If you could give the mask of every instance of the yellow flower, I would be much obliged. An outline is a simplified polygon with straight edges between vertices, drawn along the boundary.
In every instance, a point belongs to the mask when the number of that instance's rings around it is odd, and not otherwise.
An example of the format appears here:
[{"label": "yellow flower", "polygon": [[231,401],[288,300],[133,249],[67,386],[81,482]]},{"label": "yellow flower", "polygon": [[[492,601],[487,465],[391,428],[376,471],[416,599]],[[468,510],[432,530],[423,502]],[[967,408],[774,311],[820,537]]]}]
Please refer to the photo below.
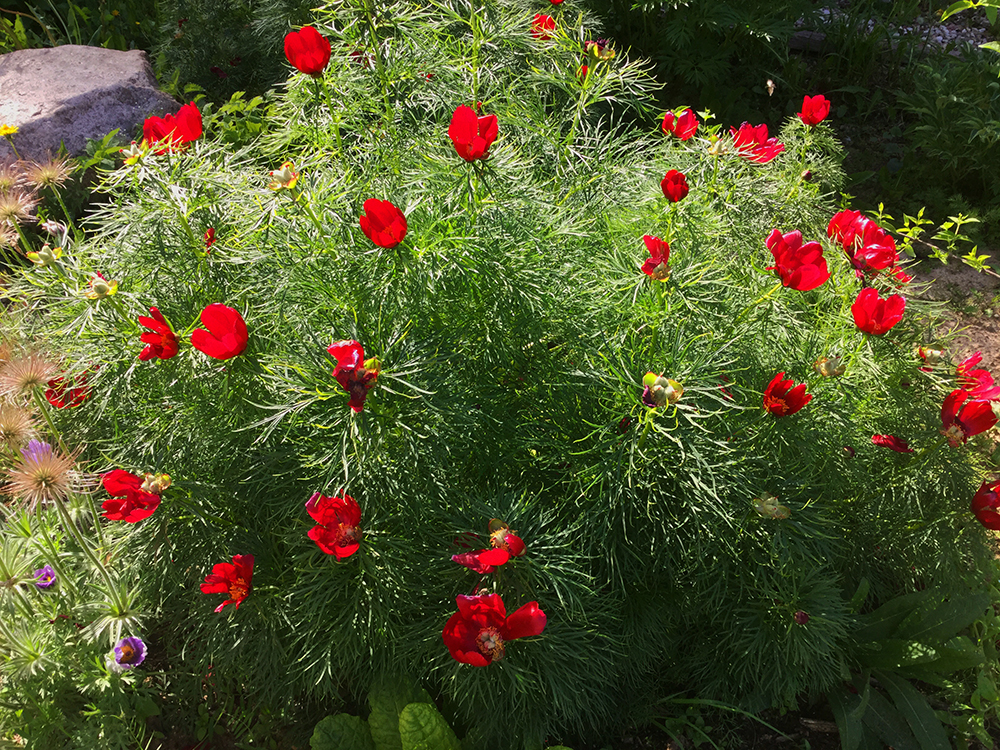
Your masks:
[{"label": "yellow flower", "polygon": [[787,519],[790,515],[790,509],[786,506],[779,504],[776,497],[764,492],[761,497],[754,499],[754,509],[763,517],[779,520]]},{"label": "yellow flower", "polygon": [[116,294],[118,287],[118,281],[107,281],[101,273],[96,273],[96,275],[89,280],[89,285],[90,289],[84,295],[89,299],[96,300],[105,298]]},{"label": "yellow flower", "polygon": [[6,124],[2,124],[0,127],[0,137],[8,138],[12,136],[18,132],[19,127]]},{"label": "yellow flower", "polygon": [[269,173],[272,179],[268,186],[270,190],[279,191],[282,189],[290,190],[294,188],[297,182],[299,175],[293,171],[293,162],[287,161],[281,165],[280,169]]},{"label": "yellow flower", "polygon": [[29,260],[38,267],[47,267],[53,265],[57,260],[61,258],[63,252],[61,247],[51,248],[48,244],[44,244],[40,250],[36,252],[29,252],[26,254]]}]

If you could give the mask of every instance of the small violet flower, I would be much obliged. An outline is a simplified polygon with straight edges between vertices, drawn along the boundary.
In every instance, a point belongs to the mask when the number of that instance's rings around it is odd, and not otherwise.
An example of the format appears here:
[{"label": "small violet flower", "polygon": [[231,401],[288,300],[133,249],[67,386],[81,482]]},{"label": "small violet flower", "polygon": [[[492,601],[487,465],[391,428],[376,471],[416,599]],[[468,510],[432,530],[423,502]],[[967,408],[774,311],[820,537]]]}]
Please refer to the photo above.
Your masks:
[{"label": "small violet flower", "polygon": [[49,588],[55,584],[57,579],[55,571],[50,565],[46,565],[41,568],[34,571],[33,576],[35,586],[40,590],[44,590]]},{"label": "small violet flower", "polygon": [[147,653],[147,647],[140,637],[125,637],[118,641],[114,647],[113,656],[109,655],[106,662],[109,670],[120,674],[140,664],[145,660]]}]

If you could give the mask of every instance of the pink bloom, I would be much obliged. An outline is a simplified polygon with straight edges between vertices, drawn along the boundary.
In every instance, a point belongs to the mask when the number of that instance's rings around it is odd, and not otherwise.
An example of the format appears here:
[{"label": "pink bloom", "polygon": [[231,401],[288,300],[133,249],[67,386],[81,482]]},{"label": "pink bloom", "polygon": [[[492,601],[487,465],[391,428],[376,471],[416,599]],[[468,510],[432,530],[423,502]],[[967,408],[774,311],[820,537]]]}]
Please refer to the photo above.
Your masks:
[{"label": "pink bloom", "polygon": [[352,497],[346,494],[342,497],[326,497],[317,492],[313,494],[305,506],[308,513],[317,523],[308,533],[308,537],[315,542],[324,553],[336,556],[339,561],[358,551],[362,533],[360,526],[361,512],[359,505]]},{"label": "pink bloom", "polygon": [[498,135],[498,123],[495,115],[477,117],[475,110],[465,105],[459,105],[453,114],[448,133],[459,156],[470,162],[480,159],[486,159],[489,155],[489,149]]},{"label": "pink bloom", "polygon": [[913,452],[907,441],[895,436],[887,435],[879,435],[877,434],[872,436],[872,443],[877,446],[885,447],[900,453],[906,453]]},{"label": "pink bloom", "polygon": [[857,328],[871,335],[881,335],[887,332],[901,320],[905,309],[905,299],[899,295],[892,295],[883,300],[875,289],[868,287],[859,293],[851,309]]},{"label": "pink bloom", "polygon": [[734,139],[734,145],[740,155],[753,162],[763,164],[771,161],[784,151],[785,146],[774,137],[769,138],[767,125],[752,126],[745,121],[739,128],[731,127],[730,131]]},{"label": "pink bloom", "polygon": [[699,124],[695,113],[689,108],[685,108],[680,114],[675,116],[673,112],[668,111],[665,115],[662,122],[661,127],[665,134],[671,134],[683,141],[690,139],[695,133]]},{"label": "pink bloom", "polygon": [[826,118],[830,111],[830,102],[822,95],[804,97],[802,108],[798,115],[804,124],[814,127]]},{"label": "pink bloom", "polygon": [[968,438],[992,428],[997,423],[997,419],[989,402],[974,400],[965,403],[969,396],[967,392],[957,388],[949,394],[945,399],[942,406],[941,415],[943,426],[941,434],[945,436],[952,447],[956,447],[966,442]]},{"label": "pink bloom", "polygon": [[673,202],[677,202],[688,196],[689,188],[685,175],[677,170],[671,169],[666,174],[661,182],[661,188],[665,197]]},{"label": "pink bloom", "polygon": [[548,620],[536,601],[529,602],[508,616],[501,598],[497,593],[479,596],[456,596],[458,610],[447,622],[442,632],[443,639],[452,657],[457,661],[479,667],[484,667],[504,656],[506,643],[515,639],[542,634]]},{"label": "pink bloom", "polygon": [[205,307],[200,316],[201,321],[207,330],[198,328],[191,333],[191,343],[195,348],[211,357],[221,360],[226,360],[239,355],[245,350],[248,342],[248,331],[244,320],[237,310],[219,303],[214,303]]},{"label": "pink bloom", "polygon": [[778,229],[773,229],[766,241],[766,245],[774,257],[775,264],[765,270],[775,270],[781,278],[783,285],[801,291],[812,290],[823,284],[830,276],[821,245],[814,241],[803,244],[802,234],[798,230],[782,235]]}]

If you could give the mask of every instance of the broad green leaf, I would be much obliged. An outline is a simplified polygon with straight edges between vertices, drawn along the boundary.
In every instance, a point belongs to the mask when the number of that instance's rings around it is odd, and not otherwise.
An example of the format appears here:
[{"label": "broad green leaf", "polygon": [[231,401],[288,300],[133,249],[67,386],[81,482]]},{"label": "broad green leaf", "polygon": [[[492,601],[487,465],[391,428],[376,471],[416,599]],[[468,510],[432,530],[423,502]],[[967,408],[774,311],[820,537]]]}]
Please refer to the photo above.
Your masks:
[{"label": "broad green leaf", "polygon": [[952,750],[946,731],[921,693],[912,686],[910,682],[891,672],[876,672],[875,676],[886,689],[900,714],[905,718],[922,750]]},{"label": "broad green leaf", "polygon": [[342,713],[334,716],[325,717],[316,726],[310,741],[310,747],[314,750],[375,750],[375,745],[372,739],[367,723],[358,717]]},{"label": "broad green leaf", "polygon": [[911,626],[907,624],[895,635],[936,645],[952,638],[982,615],[990,604],[989,595],[984,592],[956,598],[940,604]]},{"label": "broad green leaf", "polygon": [[[860,582],[858,587],[851,599],[849,606],[851,611],[856,613],[859,612],[867,597],[870,590],[870,581],[864,576]],[[870,172],[868,176],[875,174]]]},{"label": "broad green leaf", "polygon": [[942,14],[940,20],[943,22],[952,15],[958,12],[974,7],[975,3],[970,0],[959,0],[946,9]]},{"label": "broad green leaf", "polygon": [[861,743],[862,725],[860,717],[856,715],[855,710],[861,705],[861,696],[853,694],[842,687],[837,687],[830,691],[827,696],[839,730],[842,750],[858,750]]},{"label": "broad green leaf", "polygon": [[[988,49],[1000,53],[1000,42],[989,42],[980,45],[981,48]],[[996,12],[994,9],[994,13]]]},{"label": "broad green leaf", "polygon": [[921,750],[910,730],[906,721],[895,707],[878,691],[872,689],[868,709],[862,717],[862,722],[870,728],[888,745],[892,746],[896,750]]},{"label": "broad green leaf", "polygon": [[367,696],[371,711],[368,721],[376,750],[402,750],[399,726],[400,714],[406,706],[412,703],[420,703],[433,704],[429,694],[411,678],[405,677],[391,679],[385,679],[373,688]]},{"label": "broad green leaf", "polygon": [[876,641],[888,638],[902,622],[932,595],[937,595],[936,589],[928,589],[923,591],[904,595],[892,599],[874,611],[861,617],[861,627],[852,634],[858,642]]},{"label": "broad green leaf", "polygon": [[[924,672],[932,672],[941,677],[947,676],[957,671],[973,668],[983,663],[984,659],[982,655],[976,651],[972,651],[948,646],[939,646],[934,651],[934,659],[923,661],[914,660],[911,664],[904,664],[897,671],[907,676],[917,676],[912,674],[905,674],[912,669],[918,669]],[[924,679],[922,676],[917,679]]]},{"label": "broad green leaf", "polygon": [[461,745],[454,732],[434,705],[425,703],[411,703],[404,708],[399,717],[399,732],[402,744],[402,750],[418,750],[422,745],[435,750],[461,750]]}]

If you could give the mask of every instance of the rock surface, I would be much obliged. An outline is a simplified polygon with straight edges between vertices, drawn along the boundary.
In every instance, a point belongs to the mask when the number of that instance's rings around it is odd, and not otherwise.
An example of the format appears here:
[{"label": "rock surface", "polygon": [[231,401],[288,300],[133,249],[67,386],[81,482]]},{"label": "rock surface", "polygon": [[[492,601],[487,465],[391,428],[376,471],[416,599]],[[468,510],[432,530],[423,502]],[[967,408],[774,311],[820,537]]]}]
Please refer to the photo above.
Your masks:
[{"label": "rock surface", "polygon": [[[126,52],[95,47],[67,45],[53,48],[20,50],[0,55],[0,124],[16,125],[20,130],[12,137],[18,152],[23,159],[42,160],[56,153],[63,142],[70,155],[83,154],[87,138],[101,138],[116,128],[127,142],[134,137],[146,116],[177,112],[179,105],[173,98],[160,91],[145,53],[138,50]],[[0,160],[14,157],[6,140],[0,140]]]}]

